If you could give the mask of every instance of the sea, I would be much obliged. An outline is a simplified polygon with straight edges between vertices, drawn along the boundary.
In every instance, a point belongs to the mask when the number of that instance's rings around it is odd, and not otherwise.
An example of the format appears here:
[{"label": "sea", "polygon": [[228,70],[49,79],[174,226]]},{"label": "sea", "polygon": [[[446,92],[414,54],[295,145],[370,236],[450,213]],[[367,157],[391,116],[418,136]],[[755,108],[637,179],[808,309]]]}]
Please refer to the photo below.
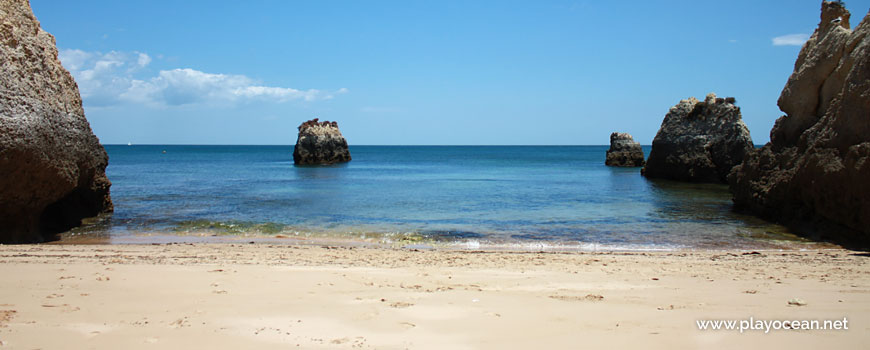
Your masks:
[{"label": "sea", "polygon": [[100,216],[63,235],[61,242],[151,243],[263,241],[294,244],[357,244],[415,248],[540,250],[639,251],[694,249],[802,249],[818,244],[799,239],[785,227],[734,211],[727,185],[686,183],[643,178],[639,168],[621,168],[604,166],[606,146],[350,146],[352,162],[327,166],[294,166],[291,146],[141,145],[105,145],[110,158],[108,173],[115,212]]}]

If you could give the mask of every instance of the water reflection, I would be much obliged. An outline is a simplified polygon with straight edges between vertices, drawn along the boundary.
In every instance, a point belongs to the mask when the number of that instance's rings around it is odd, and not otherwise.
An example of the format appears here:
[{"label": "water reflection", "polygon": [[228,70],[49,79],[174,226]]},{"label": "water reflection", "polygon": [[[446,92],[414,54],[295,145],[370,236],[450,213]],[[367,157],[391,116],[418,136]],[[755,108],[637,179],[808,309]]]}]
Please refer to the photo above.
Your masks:
[{"label": "water reflection", "polygon": [[338,163],[340,164],[322,165],[294,165],[291,172],[300,180],[331,180],[340,179],[345,172],[345,168],[349,167],[348,163]]},{"label": "water reflection", "polygon": [[[722,237],[721,245],[727,245],[737,237],[759,240],[807,241],[797,236],[784,226],[769,222],[754,216],[741,214],[734,211],[728,186],[724,184],[694,183],[680,182],[662,179],[645,179],[651,193],[650,199],[654,209],[650,215],[680,225],[670,225],[669,231],[679,234],[699,236],[703,234]],[[710,242],[716,244],[715,240]]]},{"label": "water reflection", "polygon": [[671,220],[715,222],[734,220],[730,209],[732,205],[727,185],[719,184],[687,183],[661,179],[645,179],[651,193],[650,200],[654,208],[654,215]]}]

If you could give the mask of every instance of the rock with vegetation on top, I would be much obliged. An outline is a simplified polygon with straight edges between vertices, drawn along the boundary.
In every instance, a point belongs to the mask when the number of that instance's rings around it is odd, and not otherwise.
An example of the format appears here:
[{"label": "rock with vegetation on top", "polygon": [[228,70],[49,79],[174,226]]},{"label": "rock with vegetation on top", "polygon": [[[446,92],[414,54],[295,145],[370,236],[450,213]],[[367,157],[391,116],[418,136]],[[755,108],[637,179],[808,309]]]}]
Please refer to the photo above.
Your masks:
[{"label": "rock with vegetation on top", "polygon": [[711,92],[703,102],[693,98],[681,101],[670,109],[653,141],[651,150],[645,166],[642,170],[643,175],[650,178],[663,178],[681,181],[698,182],[725,183],[728,174],[734,166],[740,164],[746,154],[752,151],[754,147],[748,129],[742,120],[740,110],[734,98],[718,98]]},{"label": "rock with vegetation on top", "polygon": [[59,60],[54,37],[42,29],[27,0],[0,0],[0,242],[9,243],[40,242],[55,238],[56,234],[81,224],[81,219],[113,210],[109,194],[110,183],[105,174],[108,157],[85,117],[81,98],[75,81]]},{"label": "rock with vegetation on top", "polygon": [[819,26],[800,51],[794,69],[779,98],[778,105],[785,115],[777,120],[770,134],[770,142],[758,150],[750,153],[743,164],[735,168],[728,177],[736,208],[789,225],[795,232],[817,239],[826,239],[848,244],[860,244],[866,247],[870,244],[870,12],[853,31],[849,23],[850,15],[842,3],[824,1]]},{"label": "rock with vegetation on top", "polygon": [[323,165],[350,161],[351,158],[347,142],[339,130],[336,122],[325,121],[321,122],[317,118],[304,122],[298,128],[298,138],[293,152],[294,163],[298,165]]},{"label": "rock with vegetation on top", "polygon": [[642,167],[644,164],[644,155],[640,144],[634,140],[630,134],[626,133],[619,133],[615,132],[610,135],[610,148],[606,153],[606,159],[605,164],[609,166],[626,167]]}]

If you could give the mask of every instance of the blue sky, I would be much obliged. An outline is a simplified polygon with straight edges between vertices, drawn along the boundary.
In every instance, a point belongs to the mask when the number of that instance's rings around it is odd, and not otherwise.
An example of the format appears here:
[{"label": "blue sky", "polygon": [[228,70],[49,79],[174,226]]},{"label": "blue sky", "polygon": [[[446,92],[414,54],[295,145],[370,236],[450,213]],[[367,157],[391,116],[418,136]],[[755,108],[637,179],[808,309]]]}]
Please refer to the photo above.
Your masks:
[{"label": "blue sky", "polygon": [[[630,132],[643,144],[650,144],[667,110],[681,99],[713,92],[721,96],[735,96],[756,143],[767,143],[769,131],[780,112],[775,103],[790,74],[801,44],[819,22],[819,1],[279,1],[80,1],[30,0],[43,28],[55,35],[63,63],[77,79],[92,128],[104,144],[294,144],[297,126],[306,119],[336,120],[351,145],[413,144],[560,145],[607,144],[612,131]],[[853,28],[865,17],[870,1],[849,0]]]}]

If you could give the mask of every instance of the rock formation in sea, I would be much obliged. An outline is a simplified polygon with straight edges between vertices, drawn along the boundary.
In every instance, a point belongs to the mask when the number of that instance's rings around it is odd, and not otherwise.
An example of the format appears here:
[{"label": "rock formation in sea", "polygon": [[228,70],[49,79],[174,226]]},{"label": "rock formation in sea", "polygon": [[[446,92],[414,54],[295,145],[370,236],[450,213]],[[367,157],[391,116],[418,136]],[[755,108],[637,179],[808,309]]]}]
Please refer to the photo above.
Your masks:
[{"label": "rock formation in sea", "polygon": [[39,242],[52,239],[55,234],[81,224],[81,219],[112,210],[113,206],[109,194],[110,183],[105,174],[108,157],[85,117],[81,98],[75,81],[59,60],[54,37],[42,29],[27,0],[0,0],[0,242],[10,243]]},{"label": "rock formation in sea", "polygon": [[347,142],[339,130],[337,122],[325,121],[321,122],[317,118],[304,122],[298,128],[298,136],[293,155],[294,163],[300,165],[323,165],[350,161],[351,158]]},{"label": "rock formation in sea", "polygon": [[748,155],[743,164],[735,168],[728,178],[736,207],[791,226],[796,232],[818,239],[829,239],[847,243],[870,243],[870,12],[854,30],[850,30],[850,15],[842,3],[824,1],[819,26],[800,51],[794,69],[779,98],[778,105],[785,114],[777,120],[770,134],[770,142]]},{"label": "rock formation in sea", "polygon": [[610,147],[606,153],[606,159],[605,164],[609,166],[626,167],[642,167],[644,164],[644,154],[640,144],[634,140],[630,134],[626,133],[619,133],[615,132],[610,135]]},{"label": "rock formation in sea", "polygon": [[744,156],[754,148],[748,129],[742,120],[740,110],[734,98],[718,98],[711,92],[702,103],[693,97],[682,101],[670,109],[652,143],[652,147],[645,166],[642,170],[643,175],[650,178],[665,178],[679,181],[725,183],[732,167],[741,163]]}]

